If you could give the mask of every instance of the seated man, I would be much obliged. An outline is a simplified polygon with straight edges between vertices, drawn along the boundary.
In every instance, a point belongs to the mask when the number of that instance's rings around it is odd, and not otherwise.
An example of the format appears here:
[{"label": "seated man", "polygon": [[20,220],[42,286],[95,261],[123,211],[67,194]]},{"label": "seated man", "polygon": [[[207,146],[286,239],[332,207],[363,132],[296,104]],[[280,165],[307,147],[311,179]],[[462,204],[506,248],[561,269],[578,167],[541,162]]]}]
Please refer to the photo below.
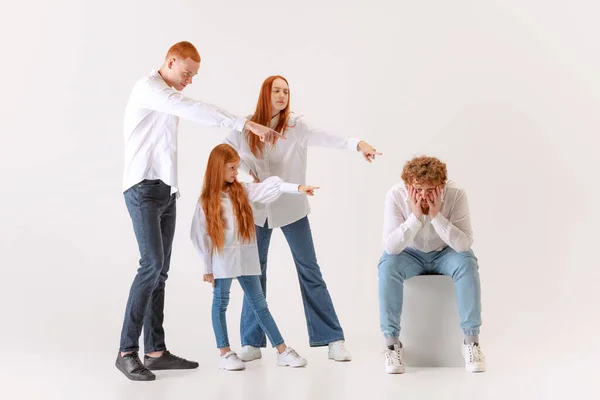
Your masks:
[{"label": "seated man", "polygon": [[447,183],[446,165],[436,158],[422,156],[413,159],[405,164],[402,174],[403,183],[397,184],[388,192],[385,205],[383,242],[384,252],[379,262],[378,278],[380,313],[380,326],[386,342],[385,369],[387,373],[404,373],[404,366],[402,362],[403,350],[399,337],[403,295],[403,284],[406,279],[423,274],[441,274],[451,276],[455,284],[461,327],[465,335],[465,340],[462,346],[466,369],[472,372],[482,372],[486,369],[484,356],[479,345],[479,335],[481,320],[480,284],[477,259],[470,248],[473,240],[469,211],[465,191],[459,188],[451,181]]}]

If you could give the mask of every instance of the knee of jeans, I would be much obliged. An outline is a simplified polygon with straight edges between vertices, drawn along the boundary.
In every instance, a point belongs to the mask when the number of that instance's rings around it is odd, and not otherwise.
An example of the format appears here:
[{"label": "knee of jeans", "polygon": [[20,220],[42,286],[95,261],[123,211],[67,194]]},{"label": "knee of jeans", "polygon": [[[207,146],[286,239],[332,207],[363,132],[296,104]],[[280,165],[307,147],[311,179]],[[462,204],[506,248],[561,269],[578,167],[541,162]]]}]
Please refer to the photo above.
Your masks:
[{"label": "knee of jeans", "polygon": [[252,304],[254,309],[259,312],[268,308],[266,300],[266,299],[263,293],[261,295],[251,299]]},{"label": "knee of jeans", "polygon": [[150,251],[152,252],[147,252],[144,255],[143,253],[141,263],[146,266],[147,266],[151,269],[156,271],[156,273],[160,273],[164,266],[165,257],[162,251]]},{"label": "knee of jeans", "polygon": [[[143,257],[140,261],[140,267],[139,273],[146,279],[150,281],[156,282],[160,280],[163,274],[163,267],[164,257],[155,255],[153,256],[147,256]],[[161,280],[166,280],[166,275],[165,278]]]},{"label": "knee of jeans", "polygon": [[393,276],[400,279],[404,280],[406,277],[405,265],[401,262],[402,254],[396,255],[391,255],[385,252],[380,259],[378,267],[379,278],[387,278]]},{"label": "knee of jeans", "polygon": [[213,305],[215,305],[222,309],[226,309],[229,303],[230,298],[229,293],[225,294],[218,293],[214,293],[213,298]]},{"label": "knee of jeans", "polygon": [[458,262],[458,264],[455,270],[455,275],[478,275],[478,265],[477,260],[473,257],[462,257]]}]

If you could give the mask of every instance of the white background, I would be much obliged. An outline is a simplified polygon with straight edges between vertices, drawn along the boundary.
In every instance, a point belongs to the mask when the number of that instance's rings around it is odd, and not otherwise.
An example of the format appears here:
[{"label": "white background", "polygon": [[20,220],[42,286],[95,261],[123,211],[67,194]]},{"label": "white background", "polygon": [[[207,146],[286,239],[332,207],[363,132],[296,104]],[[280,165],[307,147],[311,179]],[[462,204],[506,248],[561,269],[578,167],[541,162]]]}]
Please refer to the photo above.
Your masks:
[{"label": "white background", "polygon": [[[550,398],[580,388],[593,389],[591,379],[598,371],[598,223],[598,141],[600,95],[598,2],[517,0],[287,2],[273,1],[53,1],[35,0],[3,8],[0,26],[2,92],[0,125],[2,289],[0,293],[2,354],[0,390],[11,394],[8,398],[123,398],[154,393],[157,398],[179,398],[174,391],[206,398],[236,393],[244,398],[276,398],[282,385],[324,388],[289,392],[300,398],[334,398],[327,390],[355,398],[399,394],[404,380],[416,393],[433,395],[435,386],[450,396],[484,398],[529,392],[524,398]],[[202,362],[199,370],[143,386],[126,381],[114,367],[125,303],[138,261],[137,247],[121,191],[124,107],[134,81],[161,65],[167,47],[180,40],[193,41],[202,55],[201,72],[185,93],[243,116],[253,112],[262,80],[279,73],[290,81],[292,108],[320,127],[368,141],[385,154],[370,166],[355,153],[311,148],[307,182],[323,187],[312,201],[311,221],[317,254],[355,360],[348,365],[325,363],[326,349],[309,349],[299,290],[291,256],[281,232],[274,232],[269,259],[269,305],[287,342],[309,358],[310,366],[288,380],[247,381],[237,386],[215,372],[217,355],[210,320],[211,289],[201,282],[201,264],[187,236],[208,153],[228,131],[181,121],[179,139],[180,201],[170,277],[167,283],[166,327],[168,347],[177,354]],[[422,153],[447,161],[449,176],[467,190],[476,237],[473,249],[479,257],[484,311],[481,339],[490,371],[466,383],[464,370],[431,373],[420,378],[383,376],[377,302],[377,261],[380,255],[383,204],[386,191],[399,180],[403,162]],[[234,284],[228,314],[231,343],[238,347],[241,290]],[[265,376],[278,377],[270,350],[261,364]]]}]

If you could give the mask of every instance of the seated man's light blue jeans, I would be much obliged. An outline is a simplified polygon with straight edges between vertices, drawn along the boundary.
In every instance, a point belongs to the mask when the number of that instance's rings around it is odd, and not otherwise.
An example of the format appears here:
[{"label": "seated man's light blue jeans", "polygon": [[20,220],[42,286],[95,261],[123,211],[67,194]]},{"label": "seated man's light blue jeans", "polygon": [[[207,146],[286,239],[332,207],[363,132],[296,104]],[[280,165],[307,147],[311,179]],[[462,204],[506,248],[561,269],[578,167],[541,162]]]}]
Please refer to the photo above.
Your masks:
[{"label": "seated man's light blue jeans", "polygon": [[380,328],[388,345],[398,342],[400,334],[400,323],[403,300],[403,285],[405,280],[418,275],[430,274],[451,276],[455,284],[457,300],[462,330],[466,336],[474,336],[479,334],[481,323],[481,293],[477,259],[472,251],[458,253],[449,246],[441,251],[434,251],[426,253],[411,248],[407,248],[398,255],[391,255],[385,252],[380,259],[378,269],[380,320]]}]

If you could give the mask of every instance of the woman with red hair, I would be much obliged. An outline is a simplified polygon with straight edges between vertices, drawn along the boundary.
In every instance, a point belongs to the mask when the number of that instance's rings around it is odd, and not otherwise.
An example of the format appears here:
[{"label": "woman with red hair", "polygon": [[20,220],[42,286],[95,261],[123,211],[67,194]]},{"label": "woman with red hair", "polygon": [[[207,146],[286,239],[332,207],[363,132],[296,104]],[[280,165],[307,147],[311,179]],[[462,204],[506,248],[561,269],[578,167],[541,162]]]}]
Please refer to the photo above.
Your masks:
[{"label": "woman with red hair", "polygon": [[213,285],[212,322],[217,344],[221,355],[218,365],[219,369],[230,370],[240,370],[245,368],[243,361],[231,350],[228,338],[226,322],[226,312],[232,280],[236,278],[243,290],[258,324],[278,353],[277,364],[281,366],[302,367],[308,363],[293,348],[287,347],[268,308],[259,278],[261,271],[259,262],[253,214],[250,202],[269,203],[279,198],[282,193],[313,195],[316,187],[286,183],[281,178],[273,176],[260,183],[241,183],[236,180],[240,161],[238,153],[229,145],[222,144],[215,147],[210,154],[206,169],[202,192],[197,204],[191,228],[191,239],[204,261],[205,269],[203,280]]},{"label": "woman with red hair", "polygon": [[[254,177],[256,181],[263,181],[273,176],[279,176],[286,181],[305,183],[306,178],[308,145],[360,151],[367,162],[371,162],[379,153],[366,142],[355,139],[341,137],[311,126],[301,117],[290,112],[290,92],[287,80],[281,76],[270,76],[263,83],[254,114],[248,117],[251,121],[269,126],[283,137],[276,138],[271,146],[266,146],[247,132],[231,132],[225,141],[236,149],[242,158],[242,170]],[[286,238],[293,256],[299,278],[309,337],[310,347],[329,346],[328,357],[336,361],[351,361],[351,355],[345,347],[345,338],[317,260],[307,215],[310,211],[308,200],[297,196],[284,196],[268,205],[253,204],[260,263],[262,289],[266,294],[266,278],[267,256],[273,228],[281,228]],[[260,347],[266,347],[266,339],[252,310],[248,296],[244,300],[241,322],[242,351],[239,356],[245,361],[250,361],[261,357]]]}]

